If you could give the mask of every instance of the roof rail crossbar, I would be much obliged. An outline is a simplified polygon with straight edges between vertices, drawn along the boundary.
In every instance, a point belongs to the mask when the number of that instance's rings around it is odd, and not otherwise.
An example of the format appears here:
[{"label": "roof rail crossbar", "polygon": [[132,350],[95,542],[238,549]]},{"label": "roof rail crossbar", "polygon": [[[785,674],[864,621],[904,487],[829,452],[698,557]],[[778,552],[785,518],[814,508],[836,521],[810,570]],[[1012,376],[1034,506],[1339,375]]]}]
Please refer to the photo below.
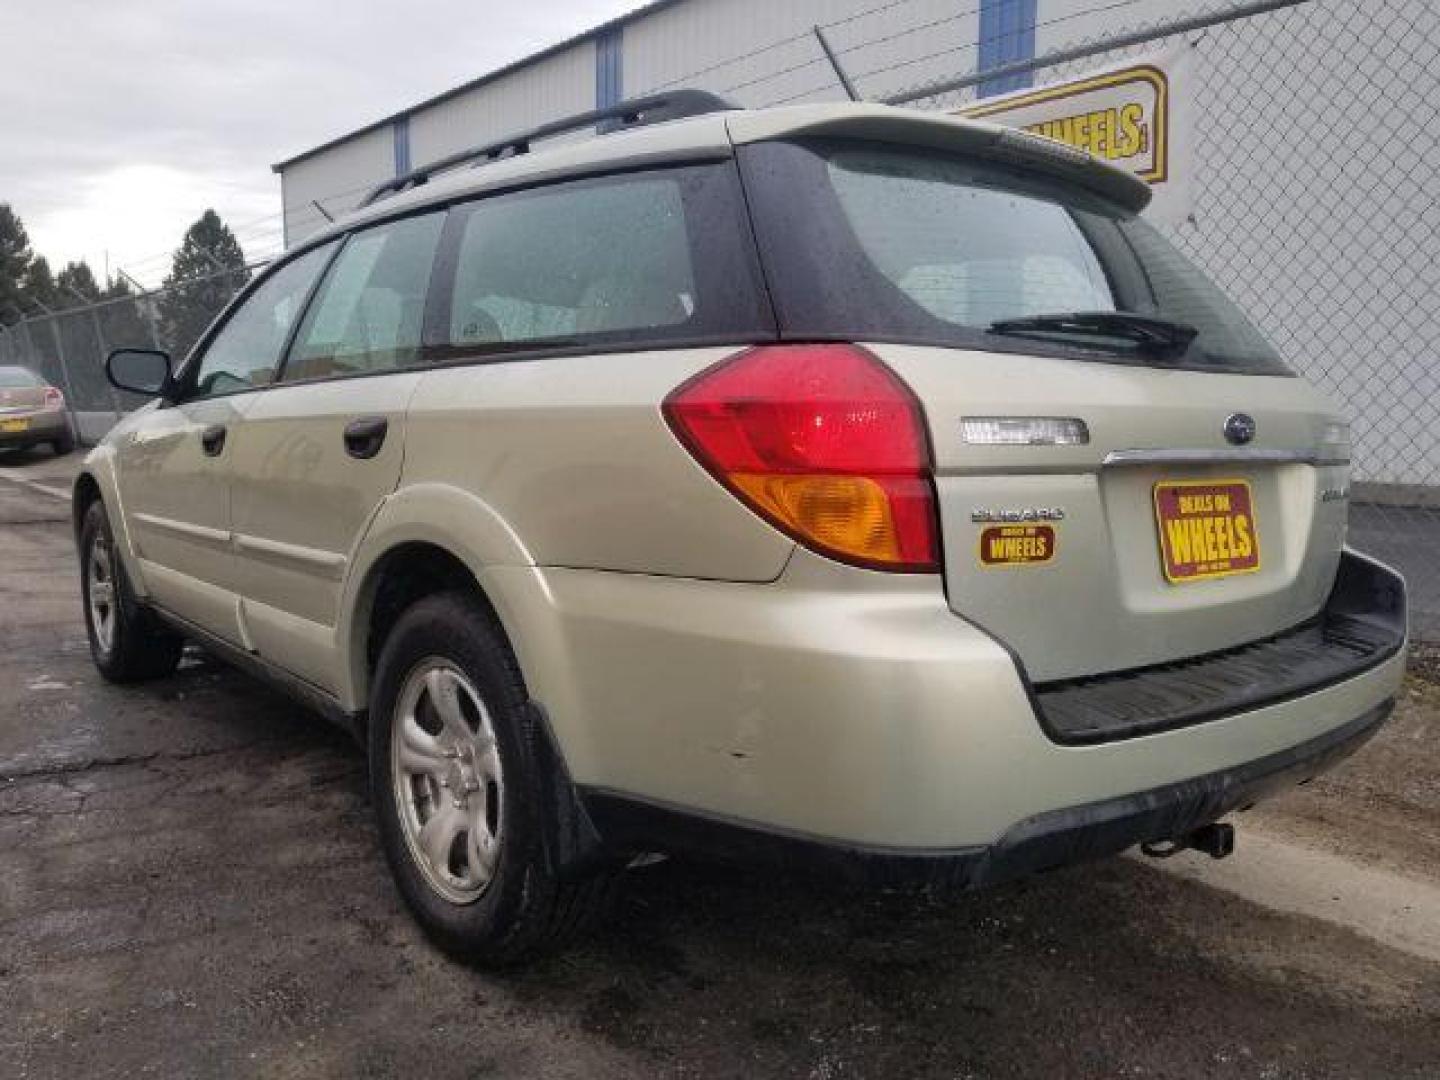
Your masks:
[{"label": "roof rail crossbar", "polygon": [[368,206],[382,199],[422,185],[435,175],[469,163],[481,165],[530,152],[532,143],[554,136],[609,123],[616,125],[611,130],[623,130],[671,120],[737,109],[738,105],[720,96],[702,90],[683,89],[631,100],[551,122],[495,142],[444,157],[380,184],[368,193],[358,207]]}]

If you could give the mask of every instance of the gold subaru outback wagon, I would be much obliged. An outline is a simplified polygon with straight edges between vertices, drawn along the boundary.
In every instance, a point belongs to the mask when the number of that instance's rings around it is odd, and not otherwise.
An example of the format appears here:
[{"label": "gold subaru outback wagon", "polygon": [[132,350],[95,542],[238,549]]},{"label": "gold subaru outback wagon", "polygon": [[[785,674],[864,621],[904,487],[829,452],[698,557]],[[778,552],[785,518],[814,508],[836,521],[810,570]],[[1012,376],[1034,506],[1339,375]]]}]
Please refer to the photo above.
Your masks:
[{"label": "gold subaru outback wagon", "polygon": [[[364,740],[382,844],[404,900],[440,946],[483,963],[509,963],[562,940],[599,911],[624,868],[657,851],[779,861],[870,881],[974,886],[1142,846],[1228,851],[1227,813],[1325,769],[1376,732],[1400,684],[1406,635],[1404,586],[1395,572],[1345,547],[1350,433],[1330,404],[1290,370],[1230,302],[1140,216],[1149,194],[1141,181],[1054,141],[986,124],[866,104],[741,111],[684,91],[591,114],[445,160],[382,185],[357,212],[278,259],[239,296],[177,368],[163,352],[120,351],[109,358],[111,380],[156,400],[127,417],[88,457],[74,499],[89,642],[101,673],[122,683],[171,673],[187,638],[290,691]],[[545,135],[600,124],[610,133],[531,149]]]}]

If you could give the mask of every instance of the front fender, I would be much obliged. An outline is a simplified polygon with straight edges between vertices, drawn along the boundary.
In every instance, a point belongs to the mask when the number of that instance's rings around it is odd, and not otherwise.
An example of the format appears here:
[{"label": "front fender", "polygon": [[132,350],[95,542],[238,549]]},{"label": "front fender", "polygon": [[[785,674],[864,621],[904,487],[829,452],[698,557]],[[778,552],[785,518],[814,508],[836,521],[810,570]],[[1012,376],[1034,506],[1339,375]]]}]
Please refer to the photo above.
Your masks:
[{"label": "front fender", "polygon": [[81,512],[85,505],[88,485],[93,484],[106,509],[116,547],[133,593],[138,597],[148,597],[149,593],[134,546],[117,473],[117,456],[113,444],[103,441],[87,454],[72,487],[72,515],[77,546],[82,523]]}]

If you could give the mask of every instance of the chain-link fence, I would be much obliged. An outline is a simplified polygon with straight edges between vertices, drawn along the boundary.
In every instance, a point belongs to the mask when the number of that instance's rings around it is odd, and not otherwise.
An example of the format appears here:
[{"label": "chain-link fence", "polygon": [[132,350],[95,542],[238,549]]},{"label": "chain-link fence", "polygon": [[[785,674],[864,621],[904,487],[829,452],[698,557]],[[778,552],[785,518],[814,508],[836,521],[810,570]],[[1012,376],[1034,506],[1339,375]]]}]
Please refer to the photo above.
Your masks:
[{"label": "chain-link fence", "polygon": [[123,412],[138,405],[139,399],[114,389],[105,377],[104,360],[112,349],[123,347],[160,348],[180,358],[253,273],[255,266],[196,276],[176,286],[78,306],[0,326],[0,365],[20,365],[33,371],[64,392],[77,434],[85,442],[96,441]]},{"label": "chain-link fence", "polygon": [[[1416,634],[1440,642],[1440,8],[1429,0],[1311,0],[1232,20],[1236,5],[1217,7],[1186,34],[1167,33],[1167,23],[1108,28],[1104,38],[1046,50],[1052,56],[1080,53],[1060,63],[1010,64],[1005,70],[1033,68],[1036,83],[1056,81],[1181,43],[1193,49],[1192,214],[1165,231],[1247,311],[1292,365],[1336,400],[1351,419],[1354,439],[1351,542],[1402,568],[1412,587]],[[942,93],[922,95],[923,87],[898,95],[917,107],[956,110],[975,102],[980,78],[958,73]],[[1119,49],[1109,45],[1119,37],[1135,42]]]},{"label": "chain-link fence", "polygon": [[[1265,3],[1172,4],[1153,0],[1054,0],[1035,27],[1038,57],[979,72],[977,43],[965,41],[952,7],[919,0],[893,0],[825,26],[837,56],[864,97],[901,100],[920,108],[958,110],[1023,75],[1042,85],[1175,45],[1192,50],[1190,215],[1165,229],[1254,319],[1294,366],[1337,400],[1354,421],[1352,541],[1403,568],[1412,585],[1416,632],[1440,641],[1440,182],[1440,11],[1431,0],[1294,0]],[[162,291],[23,322],[0,333],[0,363],[27,363],[62,387],[92,437],[127,403],[105,383],[101,362],[108,349],[124,344],[154,344],[181,353],[189,341],[175,341],[175,296]],[[677,80],[731,91],[752,106],[839,96],[838,83],[811,35],[799,34]],[[195,293],[192,324],[212,317],[241,280],[216,274],[223,287]],[[913,3],[916,26],[873,32],[867,18],[900,8]],[[926,79],[907,90],[901,79]]]}]

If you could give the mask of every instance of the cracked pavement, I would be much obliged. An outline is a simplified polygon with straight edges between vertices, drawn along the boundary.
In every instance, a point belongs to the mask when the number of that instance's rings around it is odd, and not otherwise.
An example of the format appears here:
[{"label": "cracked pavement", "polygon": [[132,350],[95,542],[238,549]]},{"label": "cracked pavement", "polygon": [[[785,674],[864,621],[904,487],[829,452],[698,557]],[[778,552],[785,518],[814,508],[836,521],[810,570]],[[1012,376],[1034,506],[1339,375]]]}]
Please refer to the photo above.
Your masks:
[{"label": "cracked pavement", "polygon": [[14,481],[16,474],[64,488],[69,466],[38,455],[0,461],[0,1041],[0,1073],[7,1077],[215,1076],[640,1077],[1440,1077],[1440,969],[1424,937],[1433,911],[1401,913],[1422,936],[1390,940],[1363,919],[1379,894],[1328,911],[1328,892],[1296,905],[1297,885],[1246,853],[1280,848],[1300,865],[1332,866],[1337,899],[1354,867],[1366,889],[1408,874],[1407,906],[1428,905],[1440,866],[1440,665],[1425,661],[1390,729],[1337,773],[1240,820],[1239,854],[1223,863],[1118,859],[963,898],[856,893],[676,861],[634,873],[611,926],[565,955],[503,978],[468,970],[433,951],[401,909],[376,845],[358,749],[292,703],[196,653],[176,677],[136,689],[109,687],[93,672],[85,646],[65,503]]}]

